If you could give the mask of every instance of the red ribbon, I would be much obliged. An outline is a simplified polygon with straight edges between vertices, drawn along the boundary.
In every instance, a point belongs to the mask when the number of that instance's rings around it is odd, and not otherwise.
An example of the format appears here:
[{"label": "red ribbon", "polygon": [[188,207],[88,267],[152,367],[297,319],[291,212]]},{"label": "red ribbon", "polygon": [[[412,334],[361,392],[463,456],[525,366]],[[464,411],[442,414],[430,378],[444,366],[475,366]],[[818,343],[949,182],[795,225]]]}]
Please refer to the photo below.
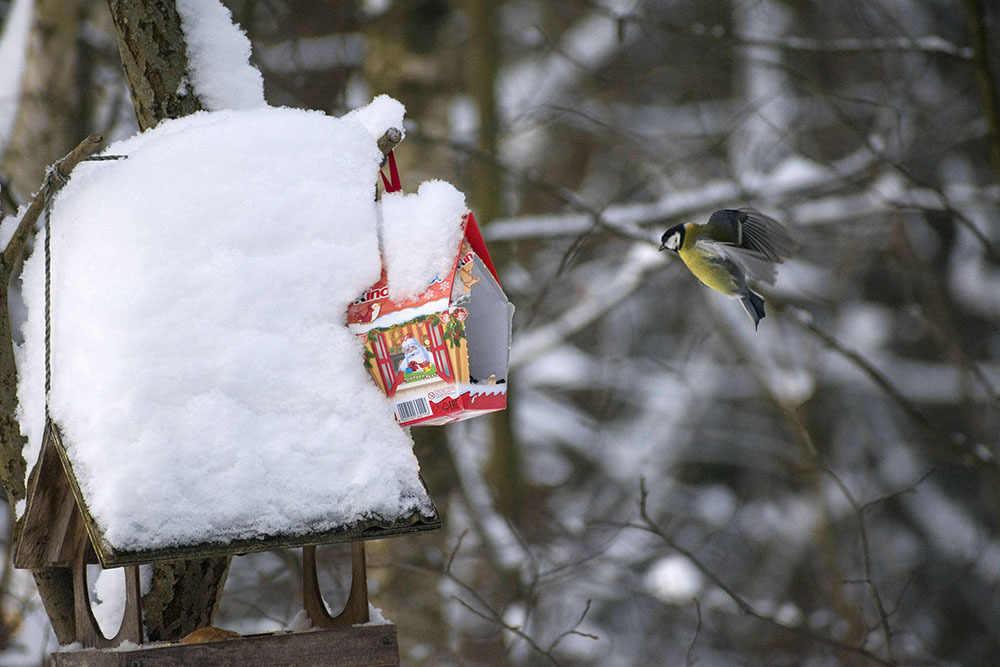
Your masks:
[{"label": "red ribbon", "polygon": [[391,150],[387,156],[390,175],[389,180],[380,169],[380,174],[386,193],[395,192],[401,190],[401,186],[399,174],[394,155]]}]

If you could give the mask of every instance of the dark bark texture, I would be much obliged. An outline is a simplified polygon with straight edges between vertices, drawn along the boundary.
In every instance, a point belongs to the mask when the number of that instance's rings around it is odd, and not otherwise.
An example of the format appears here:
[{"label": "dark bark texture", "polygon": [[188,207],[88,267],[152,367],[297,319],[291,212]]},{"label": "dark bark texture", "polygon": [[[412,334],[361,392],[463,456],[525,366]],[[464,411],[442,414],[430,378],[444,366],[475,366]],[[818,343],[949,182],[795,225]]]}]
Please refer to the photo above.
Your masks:
[{"label": "dark bark texture", "polygon": [[185,116],[202,109],[202,105],[188,83],[186,48],[179,17],[174,2],[167,0],[109,0],[109,5],[116,30],[123,66],[140,128],[144,130],[154,127],[160,120]]}]

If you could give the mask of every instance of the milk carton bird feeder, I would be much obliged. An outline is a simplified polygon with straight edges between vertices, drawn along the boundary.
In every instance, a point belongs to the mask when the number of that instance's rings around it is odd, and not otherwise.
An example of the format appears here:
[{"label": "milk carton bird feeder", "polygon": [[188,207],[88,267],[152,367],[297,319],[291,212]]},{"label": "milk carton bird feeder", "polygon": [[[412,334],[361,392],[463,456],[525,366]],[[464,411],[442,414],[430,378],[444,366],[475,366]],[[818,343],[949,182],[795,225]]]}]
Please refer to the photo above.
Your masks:
[{"label": "milk carton bird feeder", "polygon": [[[365,292],[348,308],[348,325],[365,343],[365,364],[376,384],[392,401],[397,421],[404,426],[440,425],[506,409],[508,366],[513,310],[500,285],[498,275],[472,212],[467,210],[451,222],[459,231],[435,250],[444,256],[443,270],[416,293],[393,297],[390,273],[384,268],[380,280]],[[387,194],[399,192],[400,187],[392,153],[388,155],[391,177],[383,180]],[[400,224],[406,225],[405,210]],[[449,216],[446,212],[430,214]]]},{"label": "milk carton bird feeder", "polygon": [[[54,665],[201,664],[299,660],[297,664],[399,664],[394,625],[358,626],[369,620],[364,541],[437,529],[442,523],[420,477],[408,431],[400,427],[383,389],[402,396],[415,382],[372,383],[356,332],[345,325],[345,310],[357,311],[356,297],[380,275],[378,212],[372,188],[385,150],[400,140],[384,128],[402,125],[402,105],[379,97],[371,105],[340,119],[287,108],[205,113],[168,122],[107,149],[129,159],[81,166],[53,203],[45,259],[37,252],[24,267],[28,320],[20,396],[22,424],[37,424],[27,437],[36,454],[19,523],[13,564],[21,568],[69,568],[73,572],[76,638],[85,648],[144,643],[138,565],[152,562],[241,554],[294,547],[303,549],[303,607],[319,632],[269,635],[203,645],[154,644],[117,652],[58,652]],[[472,344],[471,326],[481,292],[488,306],[503,295],[480,240],[469,239],[471,214],[462,223],[462,244],[454,246],[455,270],[442,280],[441,308],[424,314],[424,303],[384,305],[421,311],[390,326],[371,316],[362,335],[395,348],[391,327],[400,326],[423,346],[430,340],[434,379],[424,372],[422,388],[444,377],[467,415],[499,408],[475,403],[472,377],[481,362],[438,356]],[[106,638],[95,621],[89,600],[87,564],[126,568],[125,614],[118,635]],[[352,584],[343,613],[329,614],[318,585],[315,545],[351,542]],[[502,346],[509,344],[509,319],[503,298],[503,316],[485,314],[482,326],[500,325]],[[484,367],[501,380],[506,371],[506,349]],[[462,282],[462,270],[486,288]],[[336,643],[337,655],[321,648],[323,641]],[[295,193],[303,203],[290,206],[286,193]],[[271,188],[280,196],[251,196]],[[451,315],[464,326],[447,326]]]}]

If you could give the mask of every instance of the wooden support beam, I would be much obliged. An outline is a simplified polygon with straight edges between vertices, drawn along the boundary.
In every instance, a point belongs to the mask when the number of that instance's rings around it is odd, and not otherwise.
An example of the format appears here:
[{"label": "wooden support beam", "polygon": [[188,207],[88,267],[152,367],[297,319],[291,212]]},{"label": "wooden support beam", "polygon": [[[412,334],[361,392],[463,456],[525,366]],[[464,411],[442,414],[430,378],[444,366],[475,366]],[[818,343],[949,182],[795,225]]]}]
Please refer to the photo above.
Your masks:
[{"label": "wooden support beam", "polygon": [[359,540],[351,543],[352,551],[352,576],[350,592],[342,612],[335,616],[331,616],[326,607],[319,585],[314,545],[303,546],[303,584],[304,606],[314,626],[321,628],[334,628],[365,623],[369,621],[365,552],[364,543]]}]

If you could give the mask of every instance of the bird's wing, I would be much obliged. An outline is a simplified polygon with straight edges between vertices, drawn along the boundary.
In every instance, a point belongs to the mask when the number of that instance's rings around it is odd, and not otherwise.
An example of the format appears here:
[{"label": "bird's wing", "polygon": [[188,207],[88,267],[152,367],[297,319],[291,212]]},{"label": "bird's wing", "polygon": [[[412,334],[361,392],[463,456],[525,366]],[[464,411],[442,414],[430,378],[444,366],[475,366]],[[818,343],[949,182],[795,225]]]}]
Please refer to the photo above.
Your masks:
[{"label": "bird's wing", "polygon": [[756,251],[710,240],[700,237],[696,243],[699,249],[708,257],[716,257],[737,266],[749,280],[773,284],[776,277],[776,268],[774,263],[765,255]]},{"label": "bird's wing", "polygon": [[781,223],[753,208],[748,207],[736,210],[742,226],[741,242],[739,247],[762,255],[772,262],[780,263],[783,257],[790,256],[795,248],[795,242]]}]

